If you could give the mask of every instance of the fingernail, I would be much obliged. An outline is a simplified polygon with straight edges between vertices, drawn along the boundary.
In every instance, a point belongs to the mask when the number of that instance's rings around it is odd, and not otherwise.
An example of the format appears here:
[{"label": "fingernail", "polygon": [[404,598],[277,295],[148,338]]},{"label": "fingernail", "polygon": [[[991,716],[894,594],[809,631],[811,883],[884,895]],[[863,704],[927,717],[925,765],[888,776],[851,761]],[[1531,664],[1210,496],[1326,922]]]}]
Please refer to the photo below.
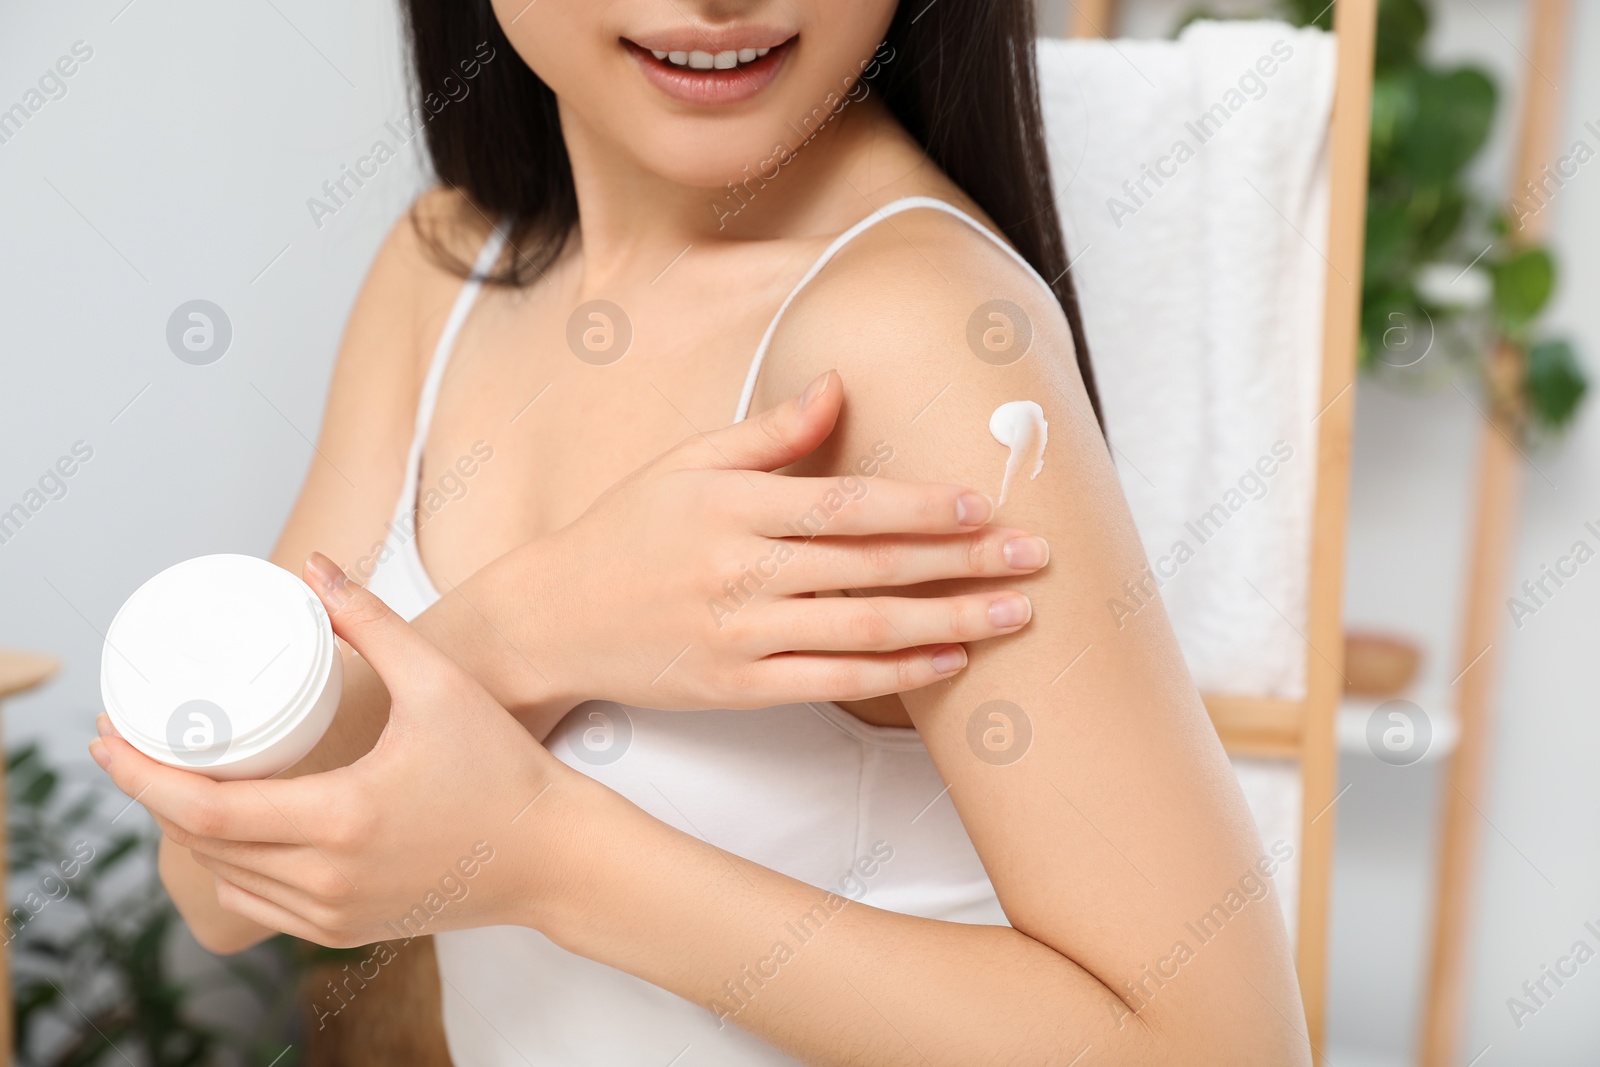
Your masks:
[{"label": "fingernail", "polygon": [[985,494],[969,491],[962,494],[957,500],[957,510],[958,524],[966,526],[981,526],[988,522],[993,513],[993,503]]},{"label": "fingernail", "polygon": [[340,588],[347,580],[342,570],[327,556],[319,552],[314,552],[307,558],[307,567],[314,573],[325,590],[332,592]]},{"label": "fingernail", "polygon": [[97,716],[95,723],[98,735],[104,737],[113,735],[115,731],[107,714],[103,713]]},{"label": "fingernail", "polygon": [[815,379],[808,385],[799,398],[799,408],[802,412],[825,391],[832,371],[824,373]]},{"label": "fingernail", "polygon": [[1020,626],[1031,618],[1031,602],[1027,597],[1020,594],[1011,594],[995,600],[988,608],[988,616],[992,625],[1001,630]]},{"label": "fingernail", "polygon": [[941,674],[952,674],[965,666],[968,657],[963,645],[950,645],[940,649],[932,655],[932,662],[936,671]]},{"label": "fingernail", "polygon": [[89,754],[96,764],[103,770],[107,768],[111,758],[109,749],[101,739],[97,738],[88,745]]},{"label": "fingernail", "polygon": [[1009,539],[1002,547],[1003,558],[1008,567],[1021,570],[1029,570],[1041,568],[1048,562],[1050,551],[1048,542],[1036,535]]}]

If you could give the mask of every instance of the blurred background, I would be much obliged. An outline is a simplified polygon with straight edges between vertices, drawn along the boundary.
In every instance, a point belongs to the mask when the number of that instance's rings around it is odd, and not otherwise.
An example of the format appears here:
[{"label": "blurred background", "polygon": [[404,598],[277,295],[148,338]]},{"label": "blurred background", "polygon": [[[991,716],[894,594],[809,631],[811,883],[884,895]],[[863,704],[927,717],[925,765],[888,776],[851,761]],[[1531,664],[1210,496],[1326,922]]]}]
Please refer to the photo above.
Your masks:
[{"label": "blurred background", "polygon": [[[0,22],[0,514],[22,503],[26,521],[0,526],[0,649],[44,654],[60,664],[47,681],[3,703],[10,769],[8,901],[30,917],[7,925],[20,1062],[57,1064],[234,1062],[305,1063],[300,983],[341,961],[286,942],[225,963],[201,953],[169,912],[151,878],[149,820],[100,788],[83,748],[94,730],[102,633],[118,605],[151,573],[208,551],[267,554],[308,465],[341,324],[382,236],[427,180],[418,144],[411,140],[396,9],[385,0],[271,0],[223,6],[189,0],[101,0],[6,7]],[[1583,391],[1600,349],[1600,163],[1586,163],[1548,198],[1546,251],[1522,255],[1502,245],[1469,266],[1450,216],[1491,227],[1507,208],[1519,102],[1529,79],[1528,4],[1510,0],[1385,1],[1378,54],[1403,75],[1375,96],[1374,178],[1402,184],[1372,197],[1364,328],[1369,343],[1356,414],[1344,614],[1351,632],[1372,634],[1377,689],[1412,700],[1432,726],[1430,751],[1404,766],[1377,759],[1362,730],[1368,705],[1353,697],[1341,762],[1327,1061],[1342,1067],[1415,1063],[1434,903],[1441,806],[1447,782],[1484,413],[1481,339],[1491,331],[1517,338],[1530,371],[1516,386],[1528,424],[1505,598],[1600,529],[1600,428]],[[1600,1060],[1600,964],[1581,968],[1527,1014],[1525,987],[1600,923],[1600,747],[1599,564],[1579,572],[1497,634],[1488,763],[1467,940],[1465,1065],[1592,1064]],[[1600,37],[1600,4],[1573,4],[1550,161],[1581,142],[1600,150]],[[228,335],[221,359],[201,367],[174,359],[169,326],[192,301],[207,301]],[[1117,35],[1167,38],[1194,12],[1190,2],[1123,0]],[[309,206],[379,139],[398,151],[331,214]],[[1407,337],[1385,331],[1439,318],[1439,354],[1412,361]],[[1424,108],[1404,150],[1383,144],[1385,108]],[[1261,1],[1212,11],[1311,20],[1323,7]],[[1474,288],[1468,307],[1437,299],[1440,268]],[[44,664],[26,656],[0,661],[0,679],[25,684]],[[1061,35],[1070,14],[1059,0],[1044,0],[1040,31]],[[1415,175],[1425,174],[1435,208],[1418,219]]]}]

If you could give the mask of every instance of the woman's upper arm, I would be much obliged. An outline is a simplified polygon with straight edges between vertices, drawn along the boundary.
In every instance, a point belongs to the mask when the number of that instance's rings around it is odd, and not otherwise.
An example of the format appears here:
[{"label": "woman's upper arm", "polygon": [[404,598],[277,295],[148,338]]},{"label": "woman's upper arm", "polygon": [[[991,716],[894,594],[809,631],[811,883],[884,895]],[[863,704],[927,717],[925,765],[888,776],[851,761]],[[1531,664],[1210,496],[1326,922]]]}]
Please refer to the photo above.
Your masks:
[{"label": "woman's upper arm", "polygon": [[[337,356],[319,436],[301,492],[273,552],[273,561],[297,573],[311,550],[322,551],[347,569],[369,553],[374,542],[381,540],[399,493],[421,385],[432,349],[462,281],[433,263],[407,214],[398,219],[377,254],[349,316]],[[459,207],[457,194],[437,190],[423,195],[414,209],[426,219],[439,220]]]},{"label": "woman's upper arm", "polygon": [[[1264,997],[1289,1018],[1300,1017],[1282,922],[1256,832],[1159,602],[1119,619],[1107,606],[1142,576],[1145,556],[1073,360],[1070,335],[1060,309],[1034,278],[980,236],[942,218],[903,216],[861,238],[795,302],[776,339],[760,388],[769,396],[787,396],[830,365],[839,368],[845,384],[845,409],[834,437],[797,472],[844,473],[882,442],[894,450],[880,477],[962,483],[998,497],[1009,451],[989,434],[989,415],[1003,402],[1028,399],[1041,405],[1049,428],[1043,468],[1033,480],[1020,475],[994,521],[1043,535],[1053,548],[1049,565],[1037,575],[1006,582],[1032,598],[1035,616],[1024,630],[971,647],[969,667],[952,681],[900,695],[926,742],[1013,926],[1061,952],[1126,999],[1147,968],[1182,971],[1148,999],[1150,1018],[1195,1020]],[[980,358],[968,342],[970,319],[995,298],[1019,304],[1032,327],[1032,350],[1008,366]],[[1190,926],[1223,904],[1228,928],[1202,947]],[[993,587],[989,579],[960,583],[974,589]]]}]

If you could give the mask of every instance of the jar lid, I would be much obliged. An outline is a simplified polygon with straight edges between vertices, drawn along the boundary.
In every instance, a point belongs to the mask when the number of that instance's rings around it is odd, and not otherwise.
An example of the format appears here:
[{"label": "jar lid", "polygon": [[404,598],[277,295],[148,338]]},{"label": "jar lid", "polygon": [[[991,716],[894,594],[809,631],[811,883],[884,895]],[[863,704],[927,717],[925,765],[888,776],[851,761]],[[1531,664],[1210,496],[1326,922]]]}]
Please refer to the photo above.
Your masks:
[{"label": "jar lid", "polygon": [[298,577],[264,560],[244,555],[222,554],[193,558],[168,568],[141,585],[120,609],[108,629],[102,657],[101,688],[108,715],[127,741],[156,758],[180,764],[222,762],[257,751],[293,725],[320,693],[338,653],[323,604]]}]

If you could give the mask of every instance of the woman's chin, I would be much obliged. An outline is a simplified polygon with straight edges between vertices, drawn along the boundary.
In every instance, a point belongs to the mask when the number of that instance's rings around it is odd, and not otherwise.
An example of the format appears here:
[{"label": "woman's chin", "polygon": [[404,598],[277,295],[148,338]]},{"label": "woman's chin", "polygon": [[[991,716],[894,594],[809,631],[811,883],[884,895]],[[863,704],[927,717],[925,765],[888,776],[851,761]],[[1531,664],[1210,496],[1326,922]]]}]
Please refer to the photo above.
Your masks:
[{"label": "woman's chin", "polygon": [[632,149],[641,168],[673,184],[690,189],[704,190],[708,201],[720,201],[729,195],[729,185],[745,192],[746,198],[765,186],[783,169],[778,161],[773,160],[774,146],[781,138],[778,132],[756,138],[743,138],[732,142],[720,137],[706,137],[698,144],[667,140],[656,146],[635,144]]}]

